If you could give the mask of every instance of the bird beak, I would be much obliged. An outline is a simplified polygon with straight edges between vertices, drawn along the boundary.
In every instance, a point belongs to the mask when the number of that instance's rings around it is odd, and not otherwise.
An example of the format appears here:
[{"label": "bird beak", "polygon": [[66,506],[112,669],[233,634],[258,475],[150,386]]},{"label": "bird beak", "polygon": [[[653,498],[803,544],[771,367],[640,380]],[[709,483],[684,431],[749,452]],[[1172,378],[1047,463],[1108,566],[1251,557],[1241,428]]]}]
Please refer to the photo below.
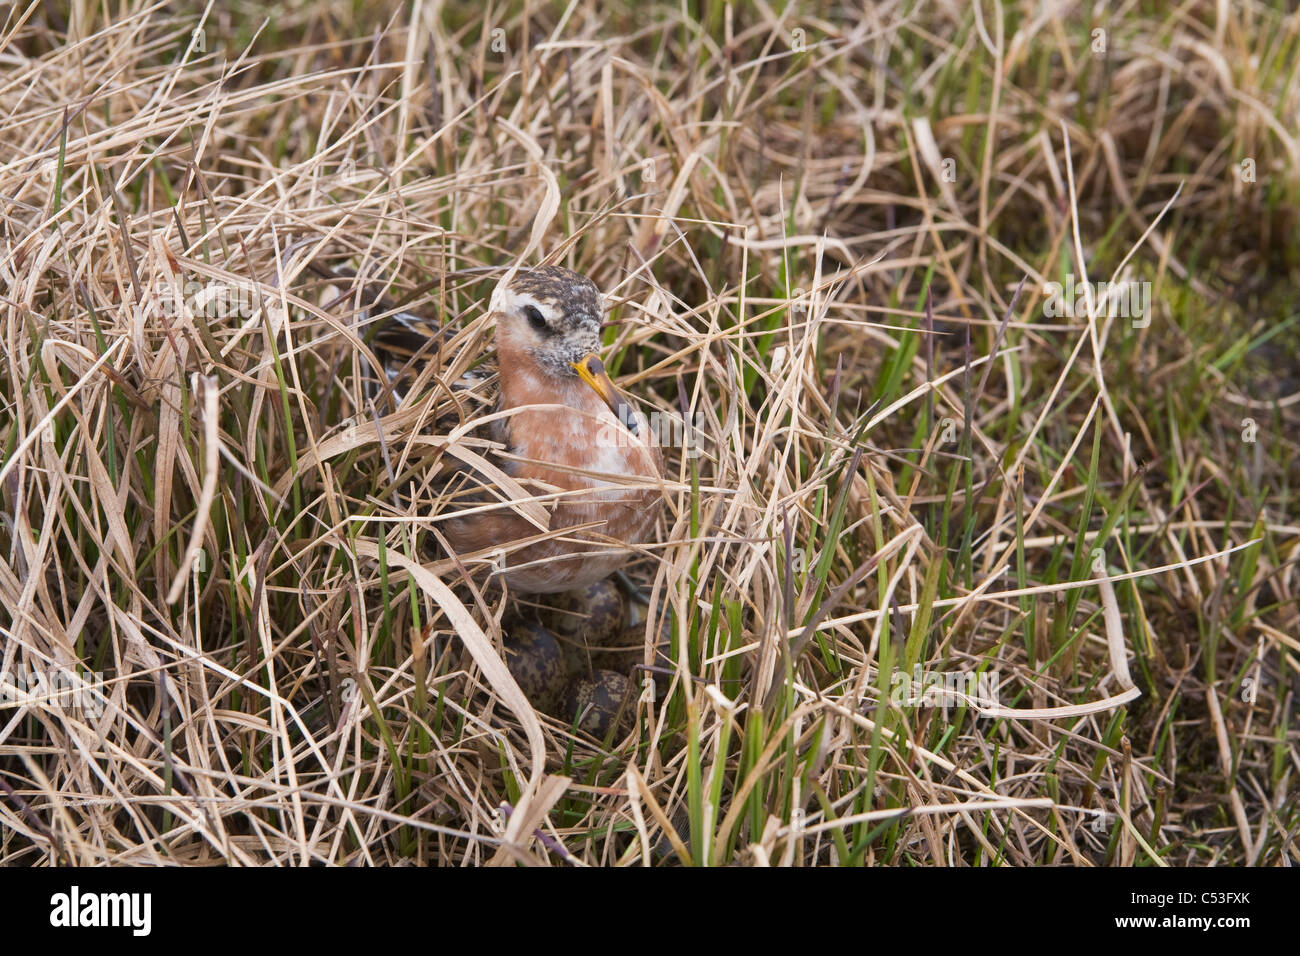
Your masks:
[{"label": "bird beak", "polygon": [[619,393],[608,376],[601,360],[594,351],[572,366],[581,379],[596,392],[619,420],[635,435],[637,431],[637,424],[631,406]]}]

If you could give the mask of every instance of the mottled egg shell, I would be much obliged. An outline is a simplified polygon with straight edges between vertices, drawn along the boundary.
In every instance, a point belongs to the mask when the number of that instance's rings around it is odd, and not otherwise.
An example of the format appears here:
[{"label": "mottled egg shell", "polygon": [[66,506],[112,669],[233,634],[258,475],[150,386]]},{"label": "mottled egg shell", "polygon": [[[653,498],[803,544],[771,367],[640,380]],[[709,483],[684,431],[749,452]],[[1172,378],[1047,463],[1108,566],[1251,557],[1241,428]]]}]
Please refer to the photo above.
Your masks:
[{"label": "mottled egg shell", "polygon": [[612,580],[604,579],[584,588],[558,595],[550,607],[543,612],[542,620],[560,639],[571,671],[586,673],[591,669],[589,659],[592,652],[617,641],[624,624],[626,613],[623,596]]},{"label": "mottled egg shell", "polygon": [[504,642],[507,667],[529,701],[536,709],[553,714],[562,700],[567,670],[560,645],[553,633],[539,625],[521,621],[512,627]]},{"label": "mottled egg shell", "polygon": [[594,737],[604,739],[622,710],[622,715],[618,725],[622,728],[630,725],[635,707],[630,680],[622,674],[608,670],[597,670],[592,677],[577,677],[570,682],[566,691],[564,713],[570,722],[582,715],[577,725],[578,729]]},{"label": "mottled egg shell", "polygon": [[[592,663],[594,667],[627,673],[645,662],[646,626],[644,622],[624,626],[618,634],[606,644],[605,649],[592,655]],[[673,667],[670,656],[671,618],[665,615],[655,635],[656,645],[651,659],[654,666],[669,669]]]}]

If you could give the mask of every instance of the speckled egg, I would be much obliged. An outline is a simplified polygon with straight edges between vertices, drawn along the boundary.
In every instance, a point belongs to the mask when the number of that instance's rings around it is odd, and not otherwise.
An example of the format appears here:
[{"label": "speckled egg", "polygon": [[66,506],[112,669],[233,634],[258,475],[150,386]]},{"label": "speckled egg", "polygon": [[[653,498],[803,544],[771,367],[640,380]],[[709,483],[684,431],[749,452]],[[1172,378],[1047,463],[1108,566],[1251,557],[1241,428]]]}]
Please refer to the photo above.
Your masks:
[{"label": "speckled egg", "polygon": [[606,579],[584,588],[558,595],[542,615],[542,621],[560,640],[570,671],[576,673],[591,673],[590,654],[618,641],[626,618],[626,610],[623,595],[612,580]]},{"label": "speckled egg", "polygon": [[[612,670],[625,674],[641,673],[636,669],[645,662],[646,626],[643,621],[625,627],[614,640],[610,641],[605,650],[592,654],[592,665],[596,668]],[[656,644],[651,660],[654,667],[670,670],[674,667],[670,656],[671,626],[671,616],[664,615],[655,634]],[[653,671],[657,685],[667,679],[661,674]]]},{"label": "speckled egg", "polygon": [[[597,668],[627,672],[644,663],[646,637],[644,624],[636,624],[623,628],[615,639],[611,640],[604,649],[592,654],[592,665]],[[661,667],[672,667],[667,639],[662,639],[656,648],[652,659],[654,664]]]},{"label": "speckled egg", "polygon": [[581,714],[581,719],[577,725],[578,729],[594,737],[604,739],[618,717],[619,728],[628,728],[631,724],[635,707],[633,688],[627,677],[615,671],[597,670],[592,677],[578,677],[570,681],[565,696],[564,710],[565,718],[571,722]]},{"label": "speckled egg", "polygon": [[506,663],[510,672],[531,704],[545,713],[555,713],[563,698],[567,670],[563,653],[555,635],[540,625],[524,622],[512,626],[504,641]]}]

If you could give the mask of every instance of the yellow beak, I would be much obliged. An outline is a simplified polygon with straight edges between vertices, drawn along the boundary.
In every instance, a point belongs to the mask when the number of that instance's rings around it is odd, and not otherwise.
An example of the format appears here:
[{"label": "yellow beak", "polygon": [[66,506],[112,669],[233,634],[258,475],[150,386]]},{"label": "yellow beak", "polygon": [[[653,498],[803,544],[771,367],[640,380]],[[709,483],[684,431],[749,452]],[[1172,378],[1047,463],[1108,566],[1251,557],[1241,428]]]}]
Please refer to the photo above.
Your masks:
[{"label": "yellow beak", "polygon": [[637,424],[631,406],[619,393],[606,373],[603,363],[597,353],[592,352],[572,366],[585,383],[591,387],[632,434],[637,434]]}]

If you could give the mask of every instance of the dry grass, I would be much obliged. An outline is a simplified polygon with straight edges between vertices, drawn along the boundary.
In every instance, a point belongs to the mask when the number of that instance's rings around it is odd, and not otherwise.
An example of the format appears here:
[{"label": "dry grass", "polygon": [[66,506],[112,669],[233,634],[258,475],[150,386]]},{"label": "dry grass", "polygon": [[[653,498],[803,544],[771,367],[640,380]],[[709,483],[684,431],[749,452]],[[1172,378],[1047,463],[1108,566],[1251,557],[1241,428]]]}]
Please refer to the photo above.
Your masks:
[{"label": "dry grass", "polygon": [[[1300,743],[1294,718],[1300,609],[1295,289],[1300,198],[1300,18],[1251,2],[1091,19],[1087,5],[882,3],[848,19],[810,5],[553,6],[509,4],[485,21],[472,8],[417,2],[413,14],[333,2],[168,9],[127,1],[111,21],[95,3],[14,5],[0,33],[0,332],[0,640],[5,674],[103,674],[97,706],[42,692],[0,699],[0,861],[11,865],[353,863],[1137,864],[1295,864]],[[686,411],[703,429],[699,458],[669,449],[670,508],[659,540],[632,569],[674,635],[672,685],[621,738],[598,742],[532,710],[499,662],[505,595],[482,585],[490,554],[429,558],[438,505],[428,492],[395,492],[469,441],[420,438],[449,381],[491,343],[485,307],[501,267],[546,259],[579,268],[616,296],[610,370],[649,409]],[[403,299],[461,329],[406,402],[367,405],[361,383],[366,331],[308,263],[361,267]],[[1150,282],[1149,325],[1094,309],[1069,317],[1045,315],[1043,284],[1072,274]],[[896,674],[999,672],[999,711],[891,700]],[[206,308],[190,282],[231,294],[241,309]]]}]

